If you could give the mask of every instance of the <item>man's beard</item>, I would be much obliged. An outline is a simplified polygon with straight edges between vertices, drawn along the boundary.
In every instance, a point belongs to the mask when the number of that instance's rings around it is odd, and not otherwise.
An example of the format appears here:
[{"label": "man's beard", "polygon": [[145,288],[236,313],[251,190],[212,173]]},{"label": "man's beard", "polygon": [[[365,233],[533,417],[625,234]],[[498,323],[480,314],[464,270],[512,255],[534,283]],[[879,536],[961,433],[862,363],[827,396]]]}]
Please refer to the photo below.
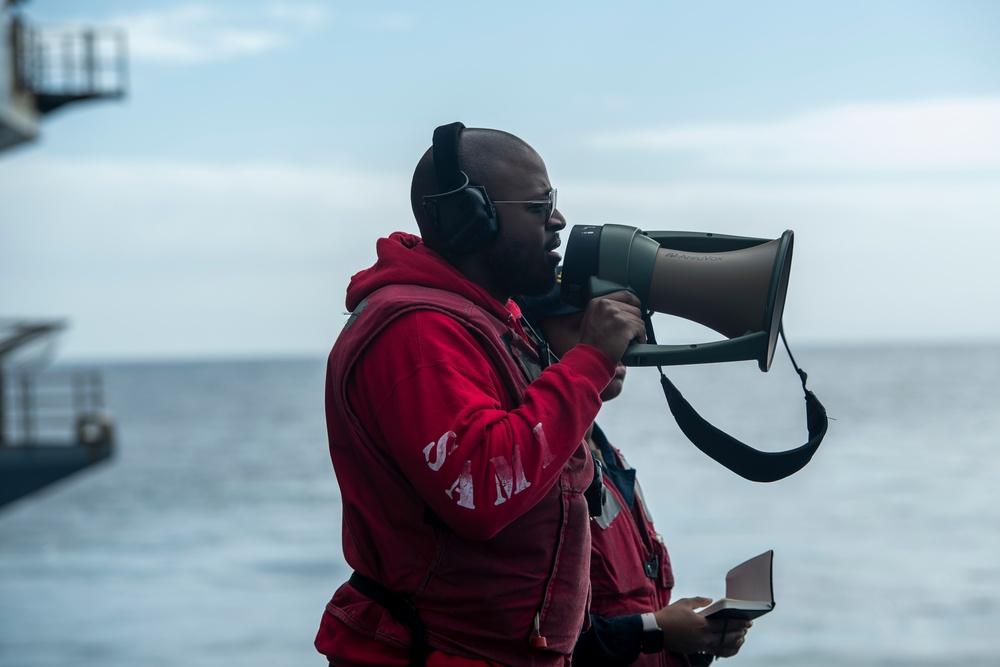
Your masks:
[{"label": "man's beard", "polygon": [[556,271],[540,252],[542,258],[531,266],[521,266],[524,254],[523,247],[497,244],[484,253],[483,262],[498,288],[508,296],[522,295],[529,296],[536,296],[544,294],[552,288],[556,281]]}]

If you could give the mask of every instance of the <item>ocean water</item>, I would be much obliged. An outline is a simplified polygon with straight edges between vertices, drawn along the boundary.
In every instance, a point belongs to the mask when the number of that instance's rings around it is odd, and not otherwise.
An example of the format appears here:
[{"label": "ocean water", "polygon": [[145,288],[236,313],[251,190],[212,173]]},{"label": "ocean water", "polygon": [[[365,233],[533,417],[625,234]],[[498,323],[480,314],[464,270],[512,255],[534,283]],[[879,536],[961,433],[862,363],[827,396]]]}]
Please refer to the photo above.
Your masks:
[{"label": "ocean water", "polygon": [[[0,665],[15,667],[325,665],[311,645],[324,605],[348,573],[340,548],[340,510],[337,485],[327,455],[322,399],[324,359],[105,365],[107,401],[117,418],[118,450],[114,460],[0,511]],[[673,558],[678,596],[722,596],[726,570],[765,549],[775,549],[775,611],[756,622],[741,653],[729,663],[747,666],[914,666],[949,664],[1000,665],[995,641],[1000,618],[1000,346],[856,347],[798,348],[796,357],[831,417],[830,433],[811,464],[792,477],[772,484],[747,483],[701,454],[680,434],[665,405],[654,369],[631,369],[624,396],[605,406],[598,421],[637,469],[648,501]],[[670,376],[698,410],[716,425],[760,449],[778,450],[800,445],[806,438],[801,387],[786,358],[778,356],[770,373],[761,374],[752,363],[667,369]]]}]

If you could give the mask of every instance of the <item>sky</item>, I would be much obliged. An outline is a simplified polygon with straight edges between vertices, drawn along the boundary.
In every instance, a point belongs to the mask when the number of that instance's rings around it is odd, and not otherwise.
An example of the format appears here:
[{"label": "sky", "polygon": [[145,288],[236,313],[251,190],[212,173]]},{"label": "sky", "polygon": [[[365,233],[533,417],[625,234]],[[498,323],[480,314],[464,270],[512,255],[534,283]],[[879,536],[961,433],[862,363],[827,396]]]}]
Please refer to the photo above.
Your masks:
[{"label": "sky", "polygon": [[[407,3],[125,0],[32,0],[20,9],[26,20],[40,26],[92,25],[122,28],[129,38],[127,99],[83,104],[57,111],[43,122],[39,140],[0,154],[0,317],[67,318],[61,359],[184,359],[326,354],[344,321],[344,292],[351,275],[374,262],[374,240],[397,229],[416,233],[408,201],[410,175],[437,125],[454,121],[506,130],[524,138],[542,154],[569,225],[618,223],[650,230],[687,230],[772,238],[794,229],[795,249],[784,323],[791,341],[820,344],[999,342],[1000,130],[1000,4],[989,0],[615,2]],[[657,331],[660,342],[689,342],[682,322]]]}]

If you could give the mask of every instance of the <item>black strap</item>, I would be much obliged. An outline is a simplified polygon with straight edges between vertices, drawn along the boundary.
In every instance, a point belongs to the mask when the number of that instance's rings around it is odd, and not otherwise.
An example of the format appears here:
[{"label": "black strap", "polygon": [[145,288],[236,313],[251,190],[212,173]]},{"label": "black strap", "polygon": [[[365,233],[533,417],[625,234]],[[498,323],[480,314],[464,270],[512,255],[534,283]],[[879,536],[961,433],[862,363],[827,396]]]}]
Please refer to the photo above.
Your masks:
[{"label": "black strap", "polygon": [[[796,448],[781,452],[765,452],[752,448],[712,425],[699,415],[659,367],[664,394],[677,424],[690,441],[704,453],[733,472],[746,479],[758,482],[773,482],[794,474],[809,462],[821,443],[827,431],[828,421],[826,410],[815,395],[806,387],[807,375],[797,364],[790,350],[782,328],[778,328],[780,335],[793,365],[800,378],[805,396],[809,442]],[[651,321],[647,314],[647,332],[652,335]]]},{"label": "black strap", "polygon": [[407,627],[411,633],[411,644],[409,662],[409,667],[425,667],[429,647],[427,630],[415,607],[409,599],[402,595],[388,590],[379,583],[368,577],[357,572],[352,572],[349,582],[351,586],[383,607],[398,621]]}]

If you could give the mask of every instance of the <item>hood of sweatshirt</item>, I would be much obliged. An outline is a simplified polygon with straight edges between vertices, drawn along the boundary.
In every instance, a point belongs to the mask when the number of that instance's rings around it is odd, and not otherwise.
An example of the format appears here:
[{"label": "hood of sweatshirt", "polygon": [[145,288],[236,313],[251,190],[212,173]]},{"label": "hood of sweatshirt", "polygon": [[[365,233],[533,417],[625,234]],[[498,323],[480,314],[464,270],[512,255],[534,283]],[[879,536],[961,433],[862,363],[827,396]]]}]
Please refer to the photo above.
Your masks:
[{"label": "hood of sweatshirt", "polygon": [[416,285],[450,291],[459,294],[492,313],[501,320],[506,320],[512,313],[516,319],[520,316],[520,308],[510,299],[506,304],[499,302],[480,286],[470,281],[443,257],[425,246],[420,237],[404,232],[395,232],[388,237],[379,239],[376,244],[377,260],[374,265],[357,273],[352,277],[347,290],[346,303],[348,310],[353,311],[363,299],[382,287],[395,284]]}]

